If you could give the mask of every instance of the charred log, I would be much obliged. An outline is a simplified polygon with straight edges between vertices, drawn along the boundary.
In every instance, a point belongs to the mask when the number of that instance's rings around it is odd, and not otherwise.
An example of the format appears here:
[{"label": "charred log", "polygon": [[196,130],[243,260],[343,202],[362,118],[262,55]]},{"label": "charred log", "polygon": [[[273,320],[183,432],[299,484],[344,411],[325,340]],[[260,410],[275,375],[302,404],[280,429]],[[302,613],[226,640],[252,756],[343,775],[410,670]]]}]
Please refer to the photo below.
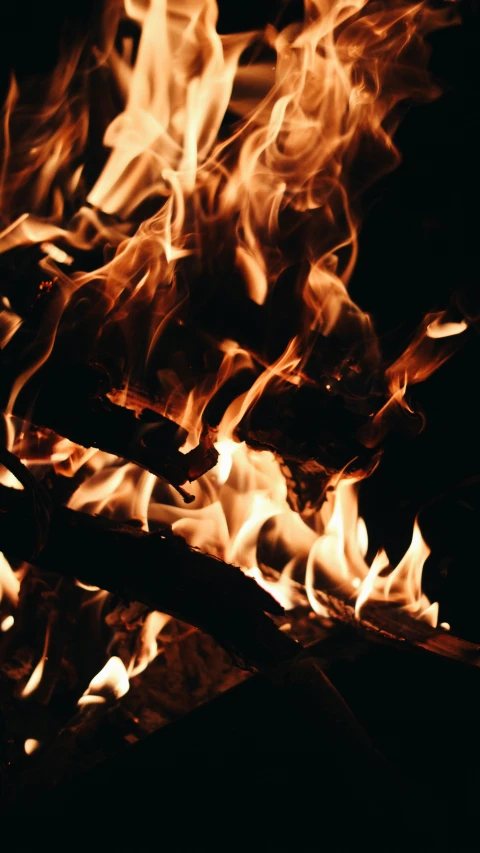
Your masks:
[{"label": "charred log", "polygon": [[95,447],[130,461],[166,480],[178,490],[187,503],[194,499],[180,487],[188,481],[194,481],[216,464],[218,454],[208,433],[199,445],[187,453],[182,453],[179,449],[187,440],[187,432],[170,419],[149,408],[144,408],[139,412],[113,403],[107,395],[111,390],[110,377],[106,370],[96,364],[61,364],[57,362],[40,372],[33,387],[29,387],[28,393],[21,393],[15,405],[15,414],[40,427],[49,429],[84,447]]},{"label": "charred log", "polygon": [[[120,388],[131,375],[142,389],[146,401],[159,401],[160,412],[169,393],[159,378],[166,371],[175,374],[185,394],[202,378],[211,376],[212,393],[222,358],[217,345],[225,336],[240,340],[237,329],[223,328],[230,315],[223,310],[219,285],[205,289],[210,298],[198,305],[198,294],[206,288],[185,284],[186,306],[178,321],[170,322],[146,359],[145,341],[132,354],[116,323],[107,322],[108,308],[99,289],[84,285],[66,307],[55,281],[32,297],[25,324],[6,348],[2,361],[4,407],[26,352],[30,362],[38,359],[37,351],[56,331],[43,328],[58,309],[61,321],[53,350],[44,366],[28,381],[15,402],[15,413],[40,427],[47,428],[83,446],[93,446],[129,460],[162,477],[176,487],[197,478],[215,464],[216,453],[208,436],[190,455],[178,452],[187,434],[173,422],[145,407],[140,413],[117,405],[111,401],[111,390]],[[371,470],[377,454],[366,448],[358,436],[367,429],[372,415],[385,401],[379,377],[378,353],[357,317],[344,316],[340,334],[316,335],[309,354],[303,358],[302,381],[298,386],[278,377],[267,383],[259,399],[254,401],[238,426],[237,436],[255,449],[269,450],[277,454],[288,470],[291,502],[297,510],[320,503],[325,482],[332,473]],[[270,297],[265,307],[254,306],[262,316],[245,324],[247,337],[243,344],[252,355],[251,368],[241,371],[215,393],[204,413],[205,435],[217,427],[230,403],[250,388],[299,330],[298,306],[294,312],[297,272],[285,287]],[[272,317],[296,317],[294,324],[276,331],[272,340],[262,339],[258,329],[270,329]],[[147,330],[149,324],[148,313],[141,311],[134,321]],[[221,329],[210,324],[221,317]],[[132,406],[131,394],[127,392],[127,406]],[[252,327],[257,330],[250,340]]]},{"label": "charred log", "polygon": [[367,473],[375,466],[379,451],[367,448],[355,437],[368,420],[364,413],[346,405],[342,395],[313,385],[296,386],[285,383],[281,389],[266,390],[259,400],[246,414],[237,428],[237,436],[255,450],[271,450],[280,457],[286,469],[285,473],[290,484],[290,500],[296,510],[301,511],[308,505],[317,506],[321,503],[329,477],[343,470],[346,474]]}]

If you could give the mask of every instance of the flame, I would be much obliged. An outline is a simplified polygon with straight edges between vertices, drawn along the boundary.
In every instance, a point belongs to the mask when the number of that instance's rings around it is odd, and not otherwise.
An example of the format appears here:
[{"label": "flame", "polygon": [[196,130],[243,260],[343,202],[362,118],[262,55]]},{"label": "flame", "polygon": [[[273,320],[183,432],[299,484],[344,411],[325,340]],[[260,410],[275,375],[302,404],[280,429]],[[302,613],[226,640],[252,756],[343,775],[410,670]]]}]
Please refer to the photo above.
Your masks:
[{"label": "flame", "polygon": [[463,333],[468,327],[467,321],[453,322],[443,321],[443,323],[440,318],[432,321],[427,327],[426,333],[429,338],[441,338],[454,336]]},{"label": "flame", "polygon": [[20,586],[20,580],[14,572],[4,554],[0,552],[0,603],[4,595],[15,607],[18,603],[18,598]]},{"label": "flame", "polygon": [[21,317],[13,311],[10,302],[7,297],[3,297],[0,302],[1,306],[0,311],[0,348],[3,349],[14,336],[22,323]]},{"label": "flame", "polygon": [[2,620],[0,624],[0,631],[5,632],[6,632],[12,628],[14,624],[14,618],[12,614],[10,614]]},{"label": "flame", "polygon": [[87,689],[83,695],[78,701],[78,705],[99,704],[103,704],[109,701],[113,701],[117,700],[127,693],[129,689],[129,681],[126,669],[121,659],[116,656],[112,656],[103,667],[91,681]]},{"label": "flame", "polygon": [[24,743],[24,750],[26,755],[30,755],[39,749],[41,745],[40,741],[34,738],[27,738]]},{"label": "flame", "polygon": [[50,624],[49,622],[45,635],[43,652],[40,659],[31,674],[21,693],[21,697],[25,698],[32,695],[40,686],[44,672],[45,664],[48,659],[48,651],[50,639]]},{"label": "flame", "polygon": [[152,660],[154,660],[158,653],[157,638],[170,619],[168,615],[156,611],[152,611],[147,616],[141,630],[139,640],[139,648],[135,656],[133,657],[128,669],[129,679],[144,671]]},{"label": "flame", "polygon": [[355,608],[356,616],[360,619],[362,608],[368,600],[387,602],[402,608],[416,618],[422,619],[433,627],[437,627],[438,617],[438,603],[431,603],[422,591],[421,584],[423,568],[430,551],[423,538],[416,520],[411,543],[404,556],[397,566],[387,574],[383,574],[389,565],[388,557],[384,551],[379,552],[373,562],[369,572],[359,589]]}]

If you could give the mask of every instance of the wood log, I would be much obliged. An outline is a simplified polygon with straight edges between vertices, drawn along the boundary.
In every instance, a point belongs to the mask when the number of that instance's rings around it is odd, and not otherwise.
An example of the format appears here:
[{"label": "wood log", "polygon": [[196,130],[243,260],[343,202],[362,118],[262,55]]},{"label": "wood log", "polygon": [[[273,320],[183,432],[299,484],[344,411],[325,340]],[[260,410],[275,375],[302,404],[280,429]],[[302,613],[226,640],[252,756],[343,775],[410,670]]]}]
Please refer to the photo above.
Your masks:
[{"label": "wood log", "polygon": [[448,630],[441,627],[433,627],[425,621],[414,617],[404,608],[400,608],[388,603],[370,601],[363,606],[360,619],[356,616],[354,599],[350,598],[340,589],[327,591],[317,590],[317,597],[333,618],[339,622],[349,624],[368,639],[400,647],[406,644],[413,648],[419,649],[472,666],[480,667],[480,649],[478,644],[454,635]]},{"label": "wood log", "polygon": [[[251,388],[269,362],[275,361],[295,332],[292,328],[271,350],[259,341],[246,346],[252,354],[252,366],[220,387],[204,412],[205,441],[187,455],[178,452],[187,434],[160,413],[163,406],[155,407],[156,398],[164,404],[168,389],[164,389],[158,379],[174,353],[184,353],[185,358],[174,360],[179,385],[187,391],[205,379],[206,371],[212,371],[212,389],[219,362],[217,347],[227,334],[225,329],[211,330],[207,322],[216,304],[216,314],[224,319],[221,292],[215,287],[215,298],[206,314],[196,310],[168,326],[146,363],[143,337],[133,353],[125,353],[124,341],[110,338],[101,324],[106,309],[99,294],[84,286],[66,307],[61,291],[54,280],[26,301],[34,305],[28,310],[21,304],[26,322],[1,354],[0,406],[5,406],[19,373],[44,359],[54,336],[55,343],[44,365],[31,376],[15,402],[15,414],[39,427],[47,428],[85,447],[95,446],[150,470],[180,490],[184,483],[197,479],[217,462],[217,454],[208,435],[216,429],[231,401]],[[375,355],[365,359],[350,334],[340,338],[332,334],[327,338],[318,334],[299,386],[276,377],[249,408],[237,429],[237,437],[255,449],[270,450],[279,456],[288,469],[291,503],[299,510],[320,504],[327,478],[338,471],[368,471],[374,466],[377,453],[367,448],[358,437],[371,421],[371,414],[384,404],[384,391]],[[112,402],[110,392],[126,385],[133,378],[152,405],[136,411],[135,391],[127,390],[128,409]],[[273,310],[273,305],[259,328],[285,312]],[[139,328],[148,328],[149,313],[136,318]]]},{"label": "wood log", "polygon": [[[50,514],[50,526],[46,536],[39,539],[39,520],[27,491],[13,490],[0,485],[0,546],[8,557],[31,561],[40,568],[105,589],[129,601],[139,601],[154,609],[162,610],[209,633],[245,668],[260,670],[293,658],[302,652],[302,647],[279,629],[266,613],[281,615],[284,611],[276,601],[238,568],[188,546],[184,539],[176,535],[168,528],[152,533],[99,516],[92,516],[63,507],[55,507]],[[355,617],[354,601],[339,589],[317,592],[319,599],[335,620],[349,624],[365,635],[395,645],[407,643],[411,646],[475,666],[480,666],[479,645],[453,635],[442,628],[434,628],[403,610],[374,602],[364,605],[361,620]]]},{"label": "wood log", "polygon": [[195,499],[181,488],[184,483],[194,481],[216,464],[218,455],[210,435],[206,434],[200,445],[183,454],[179,449],[187,439],[187,432],[176,423],[150,408],[144,408],[139,412],[113,403],[106,394],[111,390],[108,373],[97,364],[55,363],[39,373],[26,393],[20,395],[15,404],[14,413],[39,427],[46,428],[84,447],[95,447],[132,462],[164,479],[177,489],[187,503]]},{"label": "wood log", "polygon": [[266,613],[281,615],[284,611],[273,598],[238,568],[188,546],[184,539],[172,533],[169,528],[151,534],[100,516],[92,516],[63,507],[52,507],[47,528],[42,520],[43,528],[39,537],[38,509],[28,490],[15,490],[0,486],[0,546],[9,558],[34,562],[37,567],[105,589],[129,601],[139,601],[154,609],[168,613],[209,633],[245,668],[262,669],[294,657],[302,651],[302,647],[280,631]]}]

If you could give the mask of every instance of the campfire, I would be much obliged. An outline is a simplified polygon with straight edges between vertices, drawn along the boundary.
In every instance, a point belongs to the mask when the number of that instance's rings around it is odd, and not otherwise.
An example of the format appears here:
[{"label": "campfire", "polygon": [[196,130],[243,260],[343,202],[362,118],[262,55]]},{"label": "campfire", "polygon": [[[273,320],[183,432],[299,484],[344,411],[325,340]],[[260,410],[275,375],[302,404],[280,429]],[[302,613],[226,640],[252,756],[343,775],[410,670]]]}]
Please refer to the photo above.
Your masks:
[{"label": "campfire", "polygon": [[[372,319],[348,294],[357,259],[364,192],[400,162],[394,136],[405,103],[422,103],[442,95],[428,70],[430,32],[456,23],[456,5],[400,0],[305,0],[302,10],[283,5],[275,21],[256,31],[225,33],[218,27],[216,0],[126,0],[106,3],[89,33],[65,40],[54,69],[37,85],[11,78],[2,113],[0,374],[4,426],[0,459],[0,693],[9,739],[8,770],[13,789],[31,770],[37,786],[48,763],[55,783],[124,743],[134,742],[256,672],[283,666],[308,666],[308,649],[341,622],[372,635],[478,665],[476,645],[441,619],[442,601],[428,596],[421,576],[430,551],[419,517],[404,555],[396,561],[370,536],[359,509],[363,486],[382,465],[383,448],[393,429],[420,431],[423,421],[412,405],[410,387],[429,379],[468,339],[469,317],[453,302],[432,309],[393,357],[386,356]],[[110,725],[110,746],[88,747]]]}]

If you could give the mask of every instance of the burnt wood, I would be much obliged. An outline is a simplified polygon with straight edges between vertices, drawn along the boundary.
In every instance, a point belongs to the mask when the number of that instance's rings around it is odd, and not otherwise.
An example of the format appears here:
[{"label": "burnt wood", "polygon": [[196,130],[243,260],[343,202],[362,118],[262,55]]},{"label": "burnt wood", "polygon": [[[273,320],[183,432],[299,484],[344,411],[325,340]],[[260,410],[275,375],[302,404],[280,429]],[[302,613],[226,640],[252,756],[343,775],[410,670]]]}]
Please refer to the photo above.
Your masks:
[{"label": "burnt wood", "polygon": [[194,498],[181,488],[184,483],[194,481],[216,464],[218,456],[210,436],[206,435],[199,445],[185,454],[179,450],[187,438],[187,432],[172,420],[149,408],[142,408],[139,412],[113,403],[107,394],[111,391],[110,379],[106,370],[95,364],[70,363],[62,364],[55,362],[42,372],[28,395],[20,395],[15,405],[15,414],[42,428],[46,428],[86,448],[95,447],[134,463],[167,481],[179,491],[186,502],[191,502]]},{"label": "burnt wood", "polygon": [[128,601],[139,601],[154,609],[160,610],[198,627],[210,634],[246,668],[264,668],[296,656],[302,650],[301,646],[280,631],[266,613],[281,615],[283,611],[276,601],[238,568],[188,546],[184,539],[174,534],[168,528],[152,533],[99,516],[92,516],[63,507],[52,507],[48,517],[39,517],[38,502],[27,490],[15,490],[0,486],[0,546],[11,559],[31,561],[38,567],[109,591]]},{"label": "burnt wood", "polygon": [[[281,606],[251,578],[247,578],[239,568],[191,547],[167,526],[151,534],[131,525],[100,516],[92,516],[60,506],[48,507],[48,500],[42,503],[42,490],[36,495],[28,489],[18,490],[0,486],[0,546],[10,559],[31,561],[41,570],[53,572],[110,591],[126,601],[138,601],[150,607],[168,613],[209,633],[245,668],[261,670],[297,656],[303,648],[279,629],[266,613],[279,616],[283,614]],[[353,597],[341,588],[317,589],[318,599],[337,621],[350,624],[360,633],[385,640],[391,644],[406,644],[476,667],[480,666],[478,645],[410,616],[405,610],[374,602],[364,605],[360,621],[355,616]],[[23,467],[19,461],[15,473],[21,476]]]}]

